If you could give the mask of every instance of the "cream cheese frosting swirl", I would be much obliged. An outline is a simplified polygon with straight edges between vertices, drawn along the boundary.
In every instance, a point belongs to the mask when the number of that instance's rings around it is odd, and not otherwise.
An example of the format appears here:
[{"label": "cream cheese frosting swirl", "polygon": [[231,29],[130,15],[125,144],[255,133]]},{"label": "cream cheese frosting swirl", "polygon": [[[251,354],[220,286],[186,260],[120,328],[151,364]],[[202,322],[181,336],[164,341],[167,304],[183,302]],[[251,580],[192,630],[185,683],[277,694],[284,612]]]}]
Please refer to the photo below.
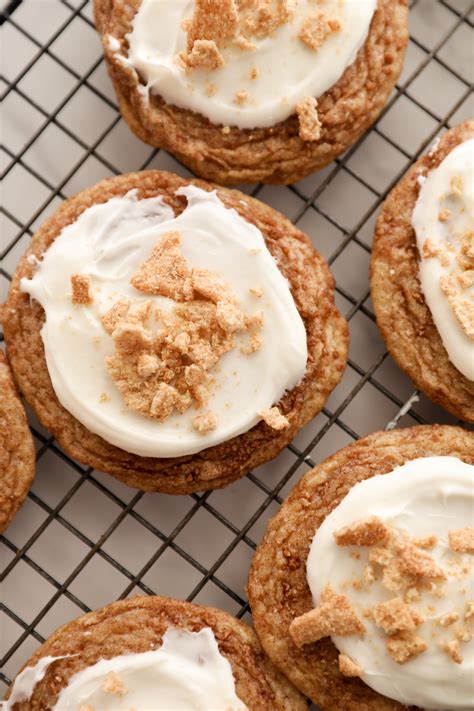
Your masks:
[{"label": "cream cheese frosting swirl", "polygon": [[[336,594],[344,594],[365,628],[365,633],[331,636],[336,647],[359,667],[361,679],[374,690],[407,706],[415,705],[425,709],[472,710],[474,687],[474,643],[472,636],[474,607],[473,554],[452,550],[456,547],[449,532],[471,528],[474,523],[474,467],[452,457],[428,457],[410,461],[387,474],[370,478],[356,485],[322,523],[312,541],[307,561],[307,578],[316,608],[326,585],[330,584]],[[419,595],[412,595],[412,606],[418,616],[416,634],[421,644],[418,655],[399,664],[387,651],[387,636],[374,612],[374,607],[404,594],[387,588],[379,574],[373,581],[364,574],[373,547],[336,543],[335,533],[360,521],[374,516],[386,526],[409,535],[417,545],[429,547],[429,552],[418,547],[414,554],[428,560],[428,555],[447,577],[441,583],[421,589]],[[399,598],[398,605],[402,612],[405,608]]]},{"label": "cream cheese frosting swirl", "polygon": [[412,222],[421,259],[419,269],[420,280],[425,299],[451,362],[468,380],[474,381],[474,138],[455,147],[438,167],[423,180],[418,199],[413,213]]},{"label": "cream cheese frosting swirl", "polygon": [[[226,208],[217,195],[189,185],[176,193],[187,197],[187,206],[178,217],[160,197],[138,200],[135,192],[87,208],[76,221],[64,229],[44,254],[31,280],[22,279],[21,288],[41,304],[45,312],[45,322],[41,331],[47,364],[54,390],[61,404],[87,428],[122,449],[142,456],[171,457],[192,454],[246,432],[261,420],[260,413],[279,401],[286,390],[294,387],[304,377],[307,357],[306,331],[286,281],[266,246],[261,232],[232,209]],[[247,356],[237,347],[224,354],[213,369],[208,407],[215,415],[217,426],[208,432],[196,431],[191,424],[200,411],[193,407],[159,421],[128,408],[105,363],[114,351],[114,340],[104,329],[102,319],[124,297],[137,304],[151,303],[167,315],[176,307],[176,302],[164,296],[144,294],[131,284],[131,277],[150,256],[157,244],[170,232],[181,234],[181,253],[190,266],[211,270],[231,286],[242,307],[248,313],[262,312],[261,347]],[[71,278],[78,273],[89,281],[92,304],[71,303]]]},{"label": "cream cheese frosting swirl", "polygon": [[[95,664],[80,671],[71,677],[66,687],[62,689],[52,711],[75,711],[82,709],[117,711],[227,711],[248,711],[246,706],[237,696],[231,667],[227,659],[221,655],[211,628],[204,628],[197,633],[170,627],[163,637],[163,643],[159,649],[147,652],[127,654],[99,661]],[[2,711],[10,711],[15,703],[27,700],[31,697],[35,686],[44,676],[49,665],[62,657],[45,657],[39,661],[35,667],[28,667],[16,678],[9,701],[3,702]]]},{"label": "cream cheese frosting swirl", "polygon": [[[183,66],[178,57],[187,48],[186,21],[192,16],[195,4],[192,0],[142,0],[128,35],[128,57],[117,53],[117,57],[127,66],[136,70],[144,82],[144,97],[149,91],[161,96],[167,103],[199,113],[215,124],[232,125],[244,129],[272,126],[294,114],[297,104],[307,97],[319,97],[337,82],[365,42],[376,7],[376,0],[327,0],[320,6],[312,0],[274,0],[254,2],[239,0],[229,10],[239,10],[240,23],[231,36],[217,41],[219,54],[216,68]],[[270,13],[284,13],[284,19],[266,31],[250,31],[242,16],[247,18],[249,6],[251,12],[264,18]],[[210,3],[218,8],[217,14],[230,5],[227,1],[222,3]],[[109,35],[109,49],[117,49],[117,39]],[[226,30],[230,23],[223,17]]]}]

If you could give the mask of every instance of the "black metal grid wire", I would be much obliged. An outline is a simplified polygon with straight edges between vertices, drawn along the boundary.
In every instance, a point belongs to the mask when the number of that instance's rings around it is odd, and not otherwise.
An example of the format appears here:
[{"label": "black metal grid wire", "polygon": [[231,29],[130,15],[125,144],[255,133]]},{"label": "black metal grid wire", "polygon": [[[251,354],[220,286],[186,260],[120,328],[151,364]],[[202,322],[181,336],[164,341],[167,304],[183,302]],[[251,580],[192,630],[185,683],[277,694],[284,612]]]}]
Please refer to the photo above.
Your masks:
[{"label": "black metal grid wire", "polygon": [[[62,596],[86,613],[90,608],[70,587],[95,555],[107,562],[128,581],[117,599],[122,599],[132,593],[155,594],[161,590],[151,588],[143,579],[169,548],[192,567],[200,578],[186,598],[195,600],[210,581],[233,602],[238,618],[247,615],[249,608],[243,592],[223,580],[219,570],[241,542],[253,551],[258,539],[251,529],[281,501],[288,483],[295,473],[302,473],[315,464],[311,454],[332,428],[338,428],[349,441],[360,436],[344,418],[347,409],[367,383],[393,404],[397,412],[386,428],[396,427],[399,422],[411,424],[435,421],[428,408],[413,408],[418,392],[402,397],[378,377],[378,371],[390,358],[383,350],[365,368],[352,358],[348,360],[353,382],[340,403],[323,408],[324,422],[307,444],[290,444],[291,464],[277,481],[251,473],[246,477],[261,493],[260,503],[243,525],[237,526],[228,514],[222,513],[210,492],[192,495],[186,514],[177,516],[171,531],[165,532],[138,509],[137,504],[147,495],[137,491],[127,501],[99,474],[83,467],[66,455],[51,438],[34,421],[32,427],[37,445],[37,462],[51,452],[78,475],[75,482],[54,506],[32,491],[28,496],[44,514],[44,518],[20,548],[10,538],[7,530],[0,540],[2,545],[0,583],[4,583],[20,563],[27,565],[49,583],[53,592],[29,622],[1,600],[0,611],[18,625],[19,633],[3,652],[0,662],[0,681],[8,685],[12,678],[3,670],[14,655],[18,668],[24,659],[16,654],[29,637],[39,644],[45,639],[37,628]],[[3,81],[2,102],[11,94],[20,97],[36,110],[43,120],[18,151],[3,145],[7,165],[0,178],[4,179],[19,165],[45,187],[48,194],[40,206],[24,221],[2,206],[0,211],[18,230],[1,253],[0,279],[11,280],[11,273],[3,265],[3,260],[12,252],[24,235],[32,235],[36,222],[57,198],[64,199],[66,186],[92,155],[109,174],[119,174],[118,168],[97,149],[121,120],[114,102],[91,79],[104,60],[100,58],[81,74],[61,58],[53,46],[77,17],[92,28],[89,0],[14,0],[2,3],[1,25],[9,25],[35,46],[35,54],[12,81]],[[295,223],[313,210],[343,235],[327,260],[331,266],[352,242],[368,256],[371,247],[359,233],[370,222],[388,193],[408,168],[427,148],[440,131],[450,126],[450,122],[472,94],[472,83],[439,55],[463,25],[472,33],[474,17],[474,3],[467,0],[431,0],[433,6],[441,6],[449,13],[450,23],[446,32],[433,47],[426,46],[415,37],[410,38],[411,45],[422,57],[412,72],[396,88],[376,126],[329,168],[317,186],[307,191],[298,184],[287,188],[301,205],[292,218]],[[51,125],[60,128],[81,150],[80,158],[59,182],[52,182],[29,164],[27,152]],[[32,548],[53,521],[73,536],[88,550],[64,580],[59,580],[36,561]],[[350,160],[370,134],[379,136],[406,159],[403,167],[383,190],[377,190],[352,165]],[[116,505],[118,513],[97,540],[87,535],[69,520],[64,510],[87,482]],[[156,538],[156,549],[137,573],[131,571],[104,549],[104,545],[128,516]],[[350,230],[323,207],[325,190],[343,173],[350,176],[374,197],[370,207]],[[94,141],[87,142],[61,118],[61,112],[84,86],[114,112],[114,118]],[[45,55],[56,63],[73,78],[73,85],[53,111],[47,111],[22,88],[21,82]],[[227,529],[228,543],[210,565],[205,565],[188,552],[178,539],[180,534],[201,509]],[[383,118],[402,96],[432,119],[432,128],[412,153],[383,131]],[[415,82],[431,63],[443,68],[462,85],[463,90],[444,115],[439,115],[417,98]],[[16,19],[16,12],[23,2],[59,3],[70,13],[44,45]],[[350,324],[359,313],[375,323],[368,290],[360,296],[338,282],[336,289]],[[155,149],[137,169],[146,169],[160,152]],[[264,188],[258,184],[250,192],[257,197]],[[410,9],[414,10],[423,0],[412,0]]]}]

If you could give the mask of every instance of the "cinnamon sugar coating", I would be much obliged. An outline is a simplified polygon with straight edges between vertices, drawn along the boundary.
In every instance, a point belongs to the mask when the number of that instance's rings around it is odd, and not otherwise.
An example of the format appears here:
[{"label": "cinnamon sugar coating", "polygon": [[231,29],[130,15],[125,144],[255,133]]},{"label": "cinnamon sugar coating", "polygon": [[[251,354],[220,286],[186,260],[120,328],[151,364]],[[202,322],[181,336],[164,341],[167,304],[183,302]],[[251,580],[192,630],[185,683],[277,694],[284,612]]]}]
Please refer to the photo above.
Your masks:
[{"label": "cinnamon sugar coating", "polygon": [[[150,95],[149,104],[143,103],[136,75],[119,61],[107,42],[108,34],[118,39],[125,55],[126,35],[142,0],[95,0],[94,5],[96,25],[102,39],[107,66],[116,91],[122,115],[136,135],[145,142],[168,150],[198,175],[223,184],[233,184],[258,181],[289,184],[326,165],[352,145],[376,119],[386,102],[401,71],[408,37],[406,0],[378,0],[368,37],[352,65],[348,67],[337,83],[318,99],[318,115],[322,125],[320,139],[308,142],[300,138],[298,120],[296,114],[272,127],[241,130],[234,126],[223,132],[222,126],[214,125],[201,115],[169,105],[159,95]],[[267,2],[260,0],[258,24],[248,30],[267,34],[293,9],[290,0],[280,0],[278,17],[268,12]],[[232,42],[246,44],[251,52],[251,37],[236,35]],[[226,0],[223,13],[228,13],[233,4]],[[231,20],[229,33],[234,25]]]},{"label": "cinnamon sugar coating", "polygon": [[[384,204],[377,223],[371,263],[371,290],[378,324],[387,347],[396,362],[412,379],[416,387],[455,416],[474,424],[474,382],[470,381],[451,363],[424,297],[419,277],[419,257],[416,244],[416,236],[411,224],[412,216],[419,194],[419,177],[438,167],[450,152],[461,143],[474,137],[474,120],[469,120],[445,133],[436,149],[423,156],[411,169],[389,196]],[[425,243],[423,250],[425,256],[430,256],[430,245]],[[471,250],[472,246],[466,245],[465,250]]]},{"label": "cinnamon sugar coating", "polygon": [[[306,236],[275,210],[239,192],[224,189],[198,181],[191,182],[206,191],[215,190],[223,203],[260,229],[270,252],[277,260],[280,270],[290,284],[291,292],[306,329],[308,350],[307,371],[301,383],[282,398],[278,406],[291,425],[282,431],[271,430],[262,422],[238,437],[192,456],[163,459],[140,457],[113,446],[84,427],[61,406],[54,392],[45,361],[44,348],[40,333],[45,315],[39,304],[20,291],[20,278],[33,276],[36,266],[27,257],[32,254],[39,257],[53,242],[65,226],[76,220],[87,207],[125,194],[135,188],[139,199],[161,195],[177,215],[186,205],[185,197],[176,197],[175,191],[190,182],[168,173],[151,171],[125,175],[103,181],[65,202],[34,236],[28,251],[15,272],[8,298],[4,326],[6,339],[14,372],[22,390],[40,420],[54,435],[62,447],[73,457],[99,470],[108,472],[129,485],[140,489],[178,494],[219,488],[237,479],[253,468],[277,455],[303,426],[319,412],[328,396],[341,377],[347,358],[347,324],[335,307],[333,291],[334,283],[327,266]],[[113,329],[129,306],[124,302],[117,305],[117,311],[108,315],[108,329]],[[258,316],[249,331],[249,349],[258,347]],[[194,308],[192,303],[182,302],[175,307],[178,315]],[[159,364],[144,359],[140,365],[143,373]],[[193,288],[206,288],[198,273]]]}]

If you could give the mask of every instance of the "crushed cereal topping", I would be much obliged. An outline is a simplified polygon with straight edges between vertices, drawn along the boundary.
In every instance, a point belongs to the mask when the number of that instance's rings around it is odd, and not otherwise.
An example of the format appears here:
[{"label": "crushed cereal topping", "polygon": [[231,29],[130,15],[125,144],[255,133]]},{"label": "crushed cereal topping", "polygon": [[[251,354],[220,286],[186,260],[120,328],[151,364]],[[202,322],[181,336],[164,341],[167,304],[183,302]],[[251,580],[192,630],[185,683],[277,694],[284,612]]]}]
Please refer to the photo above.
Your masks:
[{"label": "crushed cereal topping", "polygon": [[71,275],[72,299],[71,298],[73,304],[89,304],[93,303],[93,299],[90,293],[90,288],[91,280],[89,276],[76,273]]},{"label": "crushed cereal topping", "polygon": [[474,527],[466,527],[468,528],[450,530],[448,533],[449,545],[451,549],[456,552],[467,553],[474,554]]},{"label": "crushed cereal topping", "polygon": [[346,596],[336,594],[328,584],[321,593],[321,600],[318,607],[294,619],[290,625],[289,632],[296,646],[300,647],[306,644],[315,642],[322,638],[334,635],[348,636],[354,634],[362,636],[365,632],[365,627],[357,616]]},{"label": "crushed cereal topping", "polygon": [[216,429],[218,422],[217,418],[213,412],[209,411],[201,415],[194,417],[192,423],[194,429],[201,434],[205,434],[215,429]]},{"label": "crushed cereal topping", "polygon": [[224,60],[214,40],[196,39],[190,52],[186,53],[181,53],[180,57],[184,64],[188,69],[201,68],[212,70],[219,68],[224,64]]},{"label": "crushed cereal topping", "polygon": [[356,522],[335,532],[334,535],[337,545],[342,546],[349,546],[353,545],[360,546],[371,546],[377,543],[387,540],[389,534],[389,530],[385,524],[378,518],[374,516],[366,521]]},{"label": "crushed cereal topping", "polygon": [[384,630],[389,636],[400,632],[413,632],[425,619],[411,606],[405,603],[402,598],[396,597],[386,602],[376,605],[373,610],[373,618],[377,626]]},{"label": "crushed cereal topping", "polygon": [[[115,303],[102,319],[104,328],[114,341],[116,351],[106,359],[106,367],[129,408],[143,415],[163,422],[175,412],[183,413],[192,407],[199,409],[206,407],[210,396],[211,377],[209,372],[224,354],[237,346],[237,338],[242,338],[242,347],[256,352],[263,342],[259,333],[263,324],[263,312],[257,311],[253,314],[244,313],[230,286],[211,271],[201,268],[190,268],[180,249],[181,237],[180,232],[168,232],[161,236],[151,255],[132,276],[131,284],[142,293],[163,295],[176,302],[173,311],[164,313],[153,307],[151,301],[132,301],[123,299]],[[193,420],[193,429],[204,434],[217,426],[216,416],[211,413],[199,414]]]},{"label": "crushed cereal topping", "polygon": [[322,125],[319,118],[317,110],[318,101],[313,97],[307,96],[296,105],[296,112],[299,122],[299,135],[302,140],[310,142],[319,140],[321,136],[321,129]]},{"label": "crushed cereal topping", "polygon": [[413,539],[413,544],[417,547],[428,550],[432,549],[438,544],[438,539],[436,535],[433,535],[422,538],[417,538]]},{"label": "crushed cereal topping", "polygon": [[258,414],[262,419],[262,420],[273,429],[279,431],[287,428],[290,424],[287,418],[283,415],[281,413],[277,406],[267,409],[258,412]]},{"label": "crushed cereal topping", "polygon": [[444,650],[451,658],[455,663],[460,664],[464,661],[461,653],[460,644],[458,640],[453,640],[448,642],[444,641],[440,643],[440,648]]},{"label": "crushed cereal topping", "polygon": [[348,656],[344,654],[339,654],[338,661],[339,669],[343,676],[350,677],[360,677],[363,672],[362,668]]},{"label": "crushed cereal topping", "polygon": [[234,0],[195,0],[194,5],[194,14],[186,24],[188,53],[192,51],[194,44],[196,40],[210,40],[215,42],[217,46],[221,43],[234,37],[238,27],[239,20],[236,5]]},{"label": "crushed cereal topping", "polygon": [[104,681],[102,685],[102,690],[106,693],[120,697],[125,696],[126,692],[123,682],[120,676],[115,672],[111,670],[106,676]]},{"label": "crushed cereal topping", "polygon": [[300,40],[315,52],[319,51],[324,42],[329,35],[340,30],[341,26],[340,22],[334,19],[328,19],[324,13],[321,12],[316,15],[307,18],[301,27],[299,35]]},{"label": "crushed cereal topping", "polygon": [[388,654],[399,664],[405,663],[427,650],[427,645],[424,640],[417,636],[412,632],[399,632],[389,637],[386,644]]},{"label": "crushed cereal topping", "polygon": [[443,627],[447,627],[451,625],[459,620],[459,614],[456,612],[450,612],[442,616],[439,620],[439,625]]}]

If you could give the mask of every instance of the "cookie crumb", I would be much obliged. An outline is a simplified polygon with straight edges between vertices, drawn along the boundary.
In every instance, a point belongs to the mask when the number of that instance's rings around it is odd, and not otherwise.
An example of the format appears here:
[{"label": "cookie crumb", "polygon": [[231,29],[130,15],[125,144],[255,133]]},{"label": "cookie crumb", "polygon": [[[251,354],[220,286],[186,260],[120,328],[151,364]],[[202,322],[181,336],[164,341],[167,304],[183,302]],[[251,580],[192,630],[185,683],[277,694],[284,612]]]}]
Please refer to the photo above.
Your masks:
[{"label": "cookie crumb", "polygon": [[401,632],[411,632],[423,622],[424,618],[413,608],[404,602],[399,596],[386,602],[381,603],[375,606],[373,610],[373,618],[376,625],[389,635]]},{"label": "cookie crumb", "polygon": [[333,534],[338,546],[371,546],[377,543],[387,540],[389,533],[389,529],[379,518],[374,516],[365,521],[354,523],[341,529]]},{"label": "cookie crumb", "polygon": [[274,407],[265,409],[257,413],[268,426],[277,431],[285,430],[290,424],[288,419],[283,415],[281,413],[278,407]]},{"label": "cookie crumb", "polygon": [[427,645],[424,640],[417,636],[412,632],[399,632],[389,637],[386,644],[386,648],[389,655],[399,664],[403,664],[416,657],[427,650]]},{"label": "cookie crumb", "polygon": [[106,676],[104,681],[102,685],[102,689],[105,693],[121,697],[125,696],[126,692],[123,682],[120,676],[115,672],[111,670]]},{"label": "cookie crumb", "polygon": [[427,550],[431,550],[436,546],[438,542],[438,538],[434,535],[430,535],[423,538],[414,538],[413,543],[416,547],[421,548]]},{"label": "cookie crumb", "polygon": [[296,112],[299,122],[299,136],[304,141],[310,142],[319,140],[321,136],[321,129],[322,125],[319,118],[317,110],[318,102],[314,97],[307,96],[296,105]]},{"label": "cookie crumb", "polygon": [[439,625],[443,627],[447,627],[451,625],[459,620],[459,615],[457,612],[453,611],[454,612],[447,613],[440,618],[439,621]]},{"label": "cookie crumb", "polygon": [[315,52],[319,51],[326,39],[331,33],[341,30],[341,25],[339,21],[335,19],[327,19],[324,13],[318,13],[318,14],[307,18],[303,23],[300,29],[299,38],[303,43]]},{"label": "cookie crumb", "polygon": [[441,580],[445,580],[446,576],[443,570],[438,566],[430,555],[409,543],[405,543],[400,546],[398,551],[401,569],[405,572],[416,577],[421,577]]},{"label": "cookie crumb", "polygon": [[235,35],[237,30],[239,21],[236,6],[234,0],[195,0],[194,5],[194,13],[191,19],[187,17],[185,26],[187,33],[187,42],[188,52],[192,51],[193,46],[196,40],[205,40],[214,41],[217,46],[227,40],[231,40]]},{"label": "cookie crumb", "polygon": [[335,594],[330,585],[326,585],[321,594],[321,599],[318,607],[294,619],[290,625],[289,632],[296,646],[301,647],[306,644],[315,642],[325,637],[336,635],[347,636],[355,634],[362,635],[366,632],[365,627],[359,619],[346,596]]},{"label": "cookie crumb", "polygon": [[216,415],[213,412],[209,411],[201,415],[194,417],[192,421],[192,425],[195,430],[201,434],[205,434],[216,429],[218,422]]},{"label": "cookie crumb", "polygon": [[448,536],[450,549],[456,552],[474,554],[474,527],[468,527],[461,529],[453,529],[448,532]]},{"label": "cookie crumb", "polygon": [[242,105],[246,102],[248,98],[248,92],[244,90],[240,90],[235,93],[234,99],[234,103],[238,105]]},{"label": "cookie crumb", "polygon": [[463,658],[461,653],[460,644],[458,640],[452,640],[448,642],[446,641],[441,642],[439,646],[443,650],[451,657],[452,661],[458,664],[462,664]]},{"label": "cookie crumb", "polygon": [[83,274],[75,273],[71,275],[72,296],[71,299],[73,304],[86,305],[93,303],[93,299],[90,293],[91,280],[89,276]]},{"label": "cookie crumb", "polygon": [[181,235],[178,231],[171,231],[164,234],[154,248],[150,257],[144,262],[140,266],[130,279],[132,286],[143,293],[168,297],[176,301],[184,301],[191,300],[193,296],[192,286],[186,260],[182,256],[180,251]]},{"label": "cookie crumb", "polygon": [[213,40],[201,39],[196,39],[190,52],[180,54],[185,66],[189,69],[202,68],[210,70],[215,70],[224,65],[224,60],[216,44]]},{"label": "cookie crumb", "polygon": [[360,665],[353,661],[350,657],[345,654],[339,654],[338,661],[339,669],[343,676],[348,677],[359,677],[362,675],[363,671]]}]

